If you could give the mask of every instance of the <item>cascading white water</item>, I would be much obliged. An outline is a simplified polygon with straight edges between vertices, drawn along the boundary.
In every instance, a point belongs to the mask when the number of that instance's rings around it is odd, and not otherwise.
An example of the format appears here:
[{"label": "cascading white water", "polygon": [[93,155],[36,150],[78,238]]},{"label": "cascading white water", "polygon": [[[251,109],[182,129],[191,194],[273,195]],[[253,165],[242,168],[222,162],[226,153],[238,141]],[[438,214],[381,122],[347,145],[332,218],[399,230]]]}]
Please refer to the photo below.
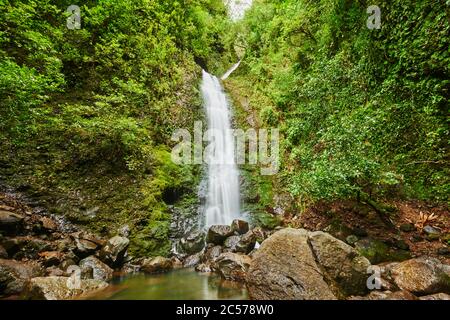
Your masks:
[{"label": "cascading white water", "polygon": [[208,148],[206,158],[208,161],[208,186],[205,215],[205,223],[206,227],[219,224],[230,224],[233,219],[239,218],[240,214],[240,203],[239,174],[235,160],[235,152],[234,139],[231,127],[230,106],[218,78],[203,70],[203,78],[201,87],[201,91],[207,116],[208,128],[212,134],[212,148]]},{"label": "cascading white water", "polygon": [[226,80],[239,66],[241,62],[240,60],[239,62],[232,66],[221,78],[221,80]]}]

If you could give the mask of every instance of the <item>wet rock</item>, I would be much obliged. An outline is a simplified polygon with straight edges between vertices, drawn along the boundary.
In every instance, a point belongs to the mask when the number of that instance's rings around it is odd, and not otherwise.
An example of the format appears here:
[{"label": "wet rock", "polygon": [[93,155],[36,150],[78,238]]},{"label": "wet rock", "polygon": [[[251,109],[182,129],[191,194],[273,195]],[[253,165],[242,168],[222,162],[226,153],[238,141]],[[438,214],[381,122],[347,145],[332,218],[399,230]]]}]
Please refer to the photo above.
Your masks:
[{"label": "wet rock", "polygon": [[240,241],[240,236],[233,235],[233,236],[228,237],[224,242],[224,247],[232,251],[232,252],[236,251],[236,247],[237,245]]},{"label": "wet rock", "polygon": [[207,249],[204,256],[205,256],[206,261],[215,262],[215,260],[219,257],[222,252],[222,247],[220,246],[214,246]]},{"label": "wet rock", "polygon": [[222,254],[216,259],[217,268],[219,273],[223,278],[227,280],[240,281],[245,281],[246,275],[247,275],[247,271],[251,262],[251,258],[245,255],[235,253],[227,252]]},{"label": "wet rock", "polygon": [[360,255],[357,251],[347,244],[327,233],[320,231],[316,231],[309,234],[309,241],[315,257],[317,261],[326,272],[325,277],[329,280],[333,282],[338,289],[340,294],[345,296],[352,295],[361,295],[367,293],[367,271],[371,264],[368,259]]},{"label": "wet rock", "polygon": [[214,225],[209,228],[207,235],[207,240],[206,238],[207,243],[212,243],[218,245],[222,245],[226,238],[227,238],[233,234],[233,231],[231,227],[227,225]]},{"label": "wet rock", "polygon": [[196,266],[195,269],[197,272],[206,273],[210,273],[214,271],[211,266],[210,264],[206,263],[201,263]]},{"label": "wet rock", "polygon": [[183,267],[187,268],[191,268],[194,267],[200,263],[201,263],[202,258],[202,254],[200,253],[196,253],[196,254],[186,257],[183,262]]},{"label": "wet rock", "polygon": [[316,263],[308,242],[308,232],[303,229],[295,229],[287,228],[274,234],[263,242],[260,247],[256,252],[248,270],[246,278],[250,299],[264,299],[281,300],[285,299],[294,300],[305,300],[336,299],[334,295],[323,278],[322,273]]},{"label": "wet rock", "polygon": [[183,267],[183,264],[181,260],[176,257],[175,256],[171,258],[173,267],[173,269],[179,269]]},{"label": "wet rock", "polygon": [[249,226],[248,222],[242,220],[236,219],[232,221],[231,226],[232,230],[238,234],[244,234],[249,231]]},{"label": "wet rock", "polygon": [[63,257],[62,253],[57,251],[47,251],[39,253],[39,255],[43,262],[44,266],[48,267],[58,265],[60,264]]},{"label": "wet rock", "polygon": [[24,219],[24,217],[18,214],[9,211],[1,210],[0,211],[0,231],[6,232],[7,233],[16,232],[21,226]]},{"label": "wet rock", "polygon": [[450,276],[445,271],[445,267],[438,259],[426,257],[420,257],[422,258],[413,259],[399,263],[392,270],[392,275],[394,280],[398,287],[418,295],[424,295],[436,293],[450,293]]},{"label": "wet rock", "polygon": [[121,263],[124,257],[129,244],[129,240],[127,238],[119,236],[115,236],[107,241],[105,245],[101,250],[99,255],[101,260],[111,265],[116,265]]},{"label": "wet rock", "polygon": [[419,299],[422,300],[450,300],[450,296],[449,294],[441,293],[436,293],[438,294],[429,295],[420,297]]},{"label": "wet rock", "polygon": [[184,252],[189,255],[194,254],[201,251],[204,247],[205,246],[204,233],[200,232],[194,232],[183,238],[180,241],[180,246],[183,252]]},{"label": "wet rock", "polygon": [[411,232],[415,230],[415,226],[413,224],[409,223],[405,223],[400,225],[399,229],[404,232]]},{"label": "wet rock", "polygon": [[142,262],[141,269],[143,271],[150,274],[166,272],[172,269],[173,268],[173,264],[172,260],[167,258],[158,256],[158,257],[153,258],[149,259],[146,259]]},{"label": "wet rock", "polygon": [[95,257],[94,256],[90,256],[80,261],[79,265],[82,269],[86,267],[88,267],[92,268],[93,272],[93,279],[101,280],[105,281],[109,281],[112,279],[113,275],[113,269],[112,269],[107,265]]},{"label": "wet rock", "polygon": [[44,270],[40,264],[33,262],[23,262],[14,260],[10,260],[0,259],[0,295],[7,295],[20,294],[24,289],[28,280],[33,277],[40,276],[44,274]]},{"label": "wet rock", "polygon": [[91,279],[85,280],[73,281],[73,279],[68,277],[60,277],[53,276],[49,277],[39,277],[31,279],[27,288],[25,296],[29,299],[50,300],[61,300],[72,299],[78,296],[82,295],[106,288],[108,285],[105,281]]},{"label": "wet rock", "polygon": [[240,252],[245,254],[249,254],[254,248],[258,237],[258,234],[253,230],[251,230],[241,236],[240,241],[236,244],[235,249],[236,252]]}]

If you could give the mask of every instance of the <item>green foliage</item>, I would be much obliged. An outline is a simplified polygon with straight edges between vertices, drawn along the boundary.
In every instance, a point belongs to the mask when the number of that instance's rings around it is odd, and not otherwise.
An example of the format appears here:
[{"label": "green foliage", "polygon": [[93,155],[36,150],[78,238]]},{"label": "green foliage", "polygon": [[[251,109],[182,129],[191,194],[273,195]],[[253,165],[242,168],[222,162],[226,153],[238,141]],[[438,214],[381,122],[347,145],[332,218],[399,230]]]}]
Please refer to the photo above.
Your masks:
[{"label": "green foliage", "polygon": [[[28,1],[0,0],[0,170],[3,177],[4,169],[1,164],[6,163],[10,185],[28,185],[36,197],[49,192],[48,199],[64,199],[53,204],[48,201],[47,205],[98,232],[113,233],[120,224],[129,223],[136,237],[132,237],[132,252],[142,255],[164,254],[168,252],[168,235],[170,216],[161,196],[165,190],[172,188],[193,192],[192,186],[196,173],[192,167],[177,167],[170,161],[170,138],[174,129],[191,127],[200,110],[197,87],[200,69],[194,61],[207,61],[222,50],[221,35],[227,22],[224,6],[220,0],[182,0],[164,1],[142,0],[114,0],[84,1],[81,5],[81,30],[70,30],[65,26],[69,14],[65,12],[71,1],[61,0]],[[95,221],[82,213],[93,207],[99,207]]]},{"label": "green foliage", "polygon": [[246,55],[239,71],[243,80],[252,83],[252,95],[264,95],[270,99],[269,105],[260,105],[260,119],[268,126],[278,122],[284,136],[283,179],[289,181],[288,191],[299,198],[312,200],[325,199],[352,198],[363,192],[375,197],[398,196],[447,201],[450,188],[448,158],[448,130],[449,36],[448,4],[444,1],[416,1],[408,4],[403,1],[378,1],[382,14],[382,29],[370,31],[366,26],[368,1],[328,0],[315,1],[301,0],[258,0],[247,14],[245,19],[237,28],[247,41]]}]

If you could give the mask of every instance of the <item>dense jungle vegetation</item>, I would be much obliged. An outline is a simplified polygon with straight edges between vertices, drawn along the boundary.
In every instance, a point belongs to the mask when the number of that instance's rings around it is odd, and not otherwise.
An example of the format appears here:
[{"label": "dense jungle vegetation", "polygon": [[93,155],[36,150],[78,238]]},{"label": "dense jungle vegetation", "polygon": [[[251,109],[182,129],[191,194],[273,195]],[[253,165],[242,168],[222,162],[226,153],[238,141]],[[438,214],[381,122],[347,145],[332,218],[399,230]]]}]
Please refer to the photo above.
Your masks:
[{"label": "dense jungle vegetation", "polygon": [[318,1],[300,0],[256,0],[243,21],[238,23],[229,39],[239,39],[228,43],[229,47],[246,47],[241,67],[227,85],[228,89],[236,95],[247,98],[262,127],[280,127],[284,136],[281,174],[271,180],[277,188],[284,188],[300,202],[310,203],[318,200],[407,198],[446,202],[450,191],[448,143],[449,139],[448,112],[450,54],[449,50],[450,12],[449,2],[444,0],[418,1],[376,1],[381,10],[381,29],[368,29],[366,22],[372,13],[366,13],[371,1],[323,0]]},{"label": "dense jungle vegetation", "polygon": [[202,67],[219,75],[240,57],[243,63],[225,84],[232,97],[246,97],[261,127],[280,127],[282,135],[281,173],[272,177],[255,177],[260,209],[273,205],[275,194],[287,192],[299,206],[321,200],[358,199],[381,201],[394,198],[447,202],[450,190],[448,140],[450,5],[446,0],[379,0],[376,4],[381,8],[381,29],[367,29],[366,22],[370,15],[365,11],[372,2],[361,0],[256,0],[243,20],[233,23],[226,17],[226,9],[221,0],[112,0],[84,1],[81,6],[81,29],[68,30],[66,9],[73,1],[0,0],[0,180],[28,194],[54,212],[101,234],[112,234],[126,222],[132,227],[130,252],[136,255],[166,255],[169,250],[170,205],[176,201],[187,207],[196,201],[196,188],[200,179],[201,167],[175,165],[170,161],[171,133],[176,128],[192,128],[194,120],[202,118],[201,102],[198,90]]},{"label": "dense jungle vegetation", "polygon": [[197,90],[202,71],[195,61],[205,64],[208,58],[218,57],[222,49],[221,36],[229,23],[223,3],[219,0],[130,1],[126,0],[85,1],[81,5],[81,28],[74,30],[67,29],[66,22],[70,14],[64,12],[73,1],[32,1],[0,0],[0,163],[2,180],[37,199],[56,213],[63,213],[73,221],[101,233],[115,232],[115,228],[127,222],[134,229],[131,250],[138,254],[167,254],[169,248],[168,233],[170,216],[163,198],[165,193],[183,189],[195,192],[199,168],[175,166],[170,159],[171,134],[174,128],[191,128],[195,118],[201,115],[201,102]]}]

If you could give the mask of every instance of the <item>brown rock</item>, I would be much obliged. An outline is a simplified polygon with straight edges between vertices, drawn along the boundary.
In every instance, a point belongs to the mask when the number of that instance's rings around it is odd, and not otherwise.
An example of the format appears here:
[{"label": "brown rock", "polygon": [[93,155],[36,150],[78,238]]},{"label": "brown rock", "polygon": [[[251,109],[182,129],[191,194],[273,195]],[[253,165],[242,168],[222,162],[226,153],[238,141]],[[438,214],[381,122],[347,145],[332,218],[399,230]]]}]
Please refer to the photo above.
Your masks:
[{"label": "brown rock", "polygon": [[309,234],[309,241],[317,261],[326,272],[326,278],[334,283],[340,294],[345,296],[354,295],[361,295],[367,293],[367,271],[371,264],[368,259],[362,256],[351,246],[325,232],[317,231]]},{"label": "brown rock", "polygon": [[49,300],[61,300],[72,299],[78,296],[106,288],[108,285],[105,281],[91,279],[75,281],[71,278],[67,277],[62,277],[53,276],[49,277],[39,277],[30,279],[25,295],[28,299]]},{"label": "brown rock", "polygon": [[291,300],[304,300],[306,299],[317,300],[337,299],[336,298],[325,281],[321,271],[317,265],[308,243],[308,232],[303,229],[297,229],[287,228],[277,232],[263,242],[261,246],[256,252],[248,270],[246,279],[249,292],[250,298],[254,299]]},{"label": "brown rock", "polygon": [[161,257],[159,257],[161,256],[150,259],[146,259],[142,262],[141,269],[143,271],[146,273],[151,273],[149,274],[157,273],[166,272],[172,269],[173,268],[173,264],[172,260],[167,258]]},{"label": "brown rock", "polygon": [[450,276],[445,272],[444,267],[440,261],[434,258],[426,257],[420,257],[422,258],[413,259],[402,262],[395,266],[392,270],[392,275],[396,284],[400,288],[411,292],[418,295],[424,295],[436,293],[450,293]]},{"label": "brown rock", "polygon": [[223,278],[227,280],[240,281],[245,281],[246,276],[248,268],[251,262],[251,258],[245,255],[237,254],[235,253],[227,252],[223,253],[217,258],[216,263],[219,273]]},{"label": "brown rock", "polygon": [[24,289],[28,280],[33,277],[44,275],[44,271],[41,265],[35,262],[23,262],[14,260],[10,260],[0,259],[0,295],[5,295],[20,294]]}]

